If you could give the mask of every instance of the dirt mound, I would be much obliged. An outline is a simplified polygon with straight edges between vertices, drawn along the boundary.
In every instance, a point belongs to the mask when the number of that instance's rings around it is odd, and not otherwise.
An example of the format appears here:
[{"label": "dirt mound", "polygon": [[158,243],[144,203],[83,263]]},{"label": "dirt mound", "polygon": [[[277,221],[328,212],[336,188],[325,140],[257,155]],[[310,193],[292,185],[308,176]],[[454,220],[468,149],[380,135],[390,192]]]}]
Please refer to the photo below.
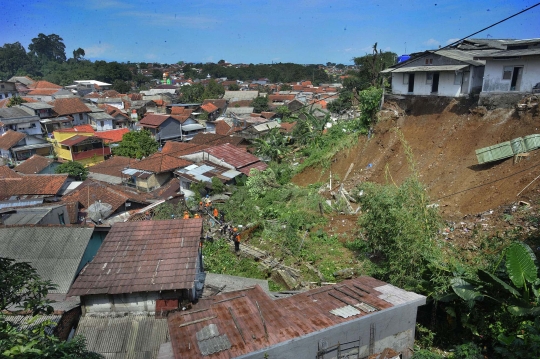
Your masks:
[{"label": "dirt mound", "polygon": [[396,130],[401,131],[412,150],[421,181],[426,185],[431,199],[439,204],[444,218],[461,218],[468,214],[476,214],[521,200],[534,203],[540,189],[540,179],[532,184],[517,197],[518,193],[540,174],[540,150],[532,151],[517,164],[512,158],[484,165],[478,165],[475,150],[519,137],[540,132],[540,117],[537,111],[507,109],[485,110],[475,110],[472,100],[460,100],[444,98],[416,98],[404,100],[395,100],[383,111],[400,114],[380,121],[374,129],[374,136],[369,140],[363,136],[356,147],[340,153],[332,160],[331,169],[309,168],[293,178],[294,183],[305,186],[314,182],[328,181],[330,170],[335,181],[344,178],[351,163],[355,165],[344,186],[348,191],[365,180],[384,184],[388,181],[398,184],[410,175],[410,170],[404,150]]}]

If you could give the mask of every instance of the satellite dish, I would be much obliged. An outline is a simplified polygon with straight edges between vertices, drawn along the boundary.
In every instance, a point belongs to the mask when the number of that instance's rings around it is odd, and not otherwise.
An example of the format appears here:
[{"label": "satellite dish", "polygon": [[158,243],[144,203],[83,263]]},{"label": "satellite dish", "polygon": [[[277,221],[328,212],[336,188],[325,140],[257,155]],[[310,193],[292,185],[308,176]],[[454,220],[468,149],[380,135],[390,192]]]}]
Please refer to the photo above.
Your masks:
[{"label": "satellite dish", "polygon": [[99,223],[99,221],[106,218],[113,212],[112,209],[112,205],[107,203],[99,202],[101,201],[97,201],[88,207],[88,215],[94,222]]}]

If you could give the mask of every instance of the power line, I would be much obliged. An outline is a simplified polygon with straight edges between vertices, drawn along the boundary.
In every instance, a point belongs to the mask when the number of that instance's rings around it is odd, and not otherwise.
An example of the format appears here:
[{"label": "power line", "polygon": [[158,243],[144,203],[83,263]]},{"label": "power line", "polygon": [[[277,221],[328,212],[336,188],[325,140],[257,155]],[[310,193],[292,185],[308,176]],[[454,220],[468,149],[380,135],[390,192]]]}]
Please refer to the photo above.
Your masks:
[{"label": "power line", "polygon": [[[469,35],[451,43],[441,48],[429,53],[430,54],[440,51],[458,44],[464,40],[495,26],[530,10],[540,5],[540,2],[539,2],[523,10],[505,18],[484,28]],[[404,66],[406,62],[405,62],[389,71],[390,73]],[[429,55],[425,53],[414,59],[417,60]]]}]

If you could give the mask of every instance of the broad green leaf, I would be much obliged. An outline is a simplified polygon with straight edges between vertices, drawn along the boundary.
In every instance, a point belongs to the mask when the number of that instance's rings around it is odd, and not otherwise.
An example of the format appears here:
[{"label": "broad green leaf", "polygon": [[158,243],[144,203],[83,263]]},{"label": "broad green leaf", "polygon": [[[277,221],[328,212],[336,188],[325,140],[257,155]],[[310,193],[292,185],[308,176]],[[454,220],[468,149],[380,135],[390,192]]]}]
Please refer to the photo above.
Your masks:
[{"label": "broad green leaf", "polygon": [[461,298],[466,301],[472,301],[482,299],[483,295],[478,291],[472,285],[461,278],[452,278],[452,288],[457,295]]},{"label": "broad green leaf", "polygon": [[502,334],[500,334],[497,338],[501,343],[507,346],[511,345],[514,340],[515,340],[515,336],[506,336]]},{"label": "broad green leaf", "polygon": [[537,269],[534,262],[535,258],[530,248],[526,248],[524,244],[520,243],[514,243],[506,250],[506,265],[509,276],[513,283],[517,287],[523,287],[526,281],[533,282],[537,280]]},{"label": "broad green leaf", "polygon": [[540,307],[527,308],[515,306],[509,306],[507,309],[509,313],[510,313],[517,316],[536,315],[540,315]]},{"label": "broad green leaf", "polygon": [[485,282],[491,283],[496,285],[505,289],[514,295],[518,297],[522,296],[521,295],[516,289],[506,283],[496,276],[488,272],[483,270],[479,270],[478,273],[478,277]]}]

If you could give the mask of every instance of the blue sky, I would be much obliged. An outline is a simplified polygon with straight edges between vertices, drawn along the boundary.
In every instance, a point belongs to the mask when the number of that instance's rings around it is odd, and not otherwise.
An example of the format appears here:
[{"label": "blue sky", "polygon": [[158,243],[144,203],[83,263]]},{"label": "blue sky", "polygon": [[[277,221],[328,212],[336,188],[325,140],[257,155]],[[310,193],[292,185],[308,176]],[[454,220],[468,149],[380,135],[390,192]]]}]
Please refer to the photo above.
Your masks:
[{"label": "blue sky", "polygon": [[[275,62],[320,63],[332,62],[350,64],[352,58],[371,52],[371,47],[376,41],[380,48],[401,54],[433,49],[470,34],[534,4],[539,0],[452,0],[361,1],[277,0],[264,1],[228,0],[212,1],[208,0],[152,1],[130,0],[69,0],[9,0],[3,2],[0,14],[0,44],[19,41],[25,48],[38,33],[61,35],[66,46],[66,56],[71,57],[73,50],[80,47],[86,51],[86,58],[93,60],[172,63],[180,61],[193,62],[216,62],[222,59],[234,63],[268,63]],[[479,38],[540,38],[540,6],[475,36]]]}]

